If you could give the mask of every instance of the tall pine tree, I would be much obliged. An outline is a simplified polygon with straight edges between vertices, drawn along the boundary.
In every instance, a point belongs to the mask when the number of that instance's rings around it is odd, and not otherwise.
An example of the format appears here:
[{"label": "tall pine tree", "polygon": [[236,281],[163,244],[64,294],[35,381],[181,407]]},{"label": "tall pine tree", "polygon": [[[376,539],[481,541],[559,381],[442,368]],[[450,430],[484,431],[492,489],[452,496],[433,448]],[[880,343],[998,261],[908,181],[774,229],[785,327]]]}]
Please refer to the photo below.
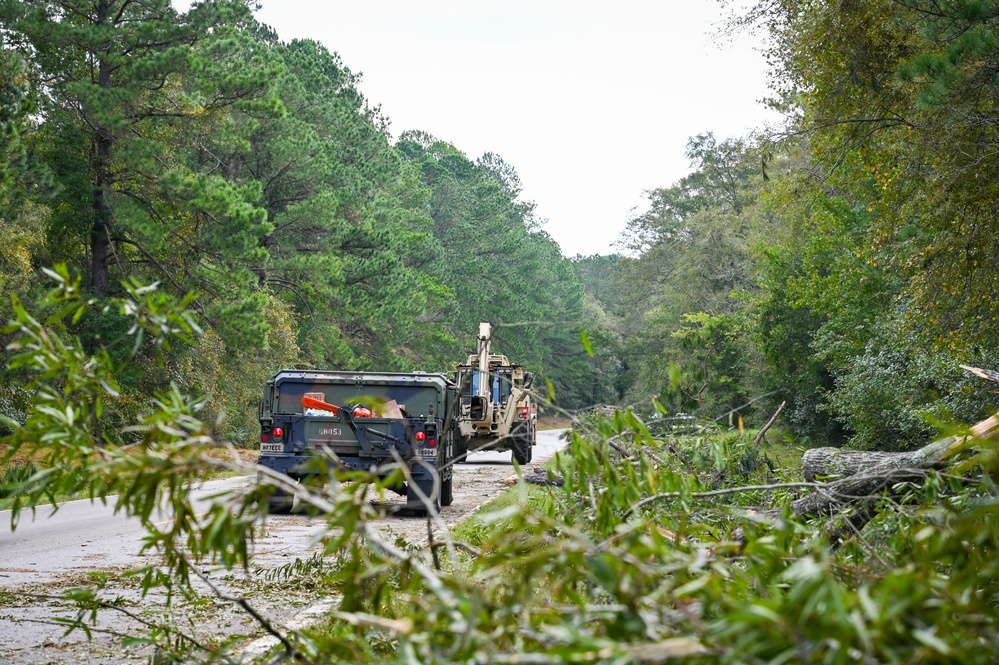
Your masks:
[{"label": "tall pine tree", "polygon": [[258,238],[268,230],[265,215],[257,205],[259,187],[238,185],[228,180],[224,165],[203,150],[198,140],[208,132],[225,135],[232,127],[226,116],[233,105],[268,105],[266,73],[251,60],[231,57],[243,47],[239,30],[253,24],[249,0],[208,0],[194,4],[186,14],[176,11],[169,0],[0,0],[0,20],[13,47],[22,51],[34,66],[31,75],[48,90],[40,109],[50,149],[48,157],[62,190],[55,220],[62,243],[80,243],[87,249],[89,284],[98,296],[112,292],[112,270],[123,279],[138,275],[168,283],[179,292],[199,289],[218,321],[244,321],[243,339],[262,338],[260,326],[254,323],[263,301],[249,294],[237,304],[227,294],[252,288],[253,280],[245,265],[260,253]]}]

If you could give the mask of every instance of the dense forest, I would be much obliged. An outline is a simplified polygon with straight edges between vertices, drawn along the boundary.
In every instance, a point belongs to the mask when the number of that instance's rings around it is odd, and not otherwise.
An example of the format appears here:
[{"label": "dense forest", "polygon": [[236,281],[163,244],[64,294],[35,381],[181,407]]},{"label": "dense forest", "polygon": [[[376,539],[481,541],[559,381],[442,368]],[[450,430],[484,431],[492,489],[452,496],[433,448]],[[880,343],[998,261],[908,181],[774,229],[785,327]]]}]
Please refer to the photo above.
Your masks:
[{"label": "dense forest", "polygon": [[[943,422],[974,420],[996,399],[958,365],[995,366],[997,308],[993,227],[991,25],[976,2],[939,15],[921,3],[866,4],[852,11],[795,13],[796,3],[768,2],[732,21],[770,30],[773,105],[787,113],[785,126],[745,137],[719,138],[709,131],[689,139],[690,175],[647,193],[649,208],[629,221],[616,255],[564,258],[522,194],[516,169],[493,153],[472,160],[457,147],[413,129],[392,140],[387,116],[359,92],[357,78],[335,53],[312,41],[283,42],[240,0],[203,2],[180,14],[169,3],[27,2],[0,2],[3,44],[0,50],[0,234],[0,287],[7,312],[12,293],[30,304],[47,288],[39,269],[64,263],[97,301],[121,295],[125,284],[155,284],[178,300],[191,292],[205,334],[164,354],[123,363],[118,379],[124,390],[104,415],[110,423],[131,421],[149,397],[172,383],[208,398],[207,408],[222,437],[239,441],[253,436],[253,403],[264,379],[283,366],[447,371],[471,349],[479,320],[496,324],[498,348],[551,382],[553,398],[563,408],[622,403],[647,414],[662,410],[754,422],[787,399],[789,428],[799,437],[887,448],[909,447]],[[123,318],[103,314],[73,322],[72,333],[120,361],[128,352]],[[6,413],[24,410],[16,374],[6,374],[2,402]]]},{"label": "dense forest", "polygon": [[[419,131],[405,132],[393,145],[386,117],[359,92],[356,77],[336,55],[312,40],[286,43],[253,19],[250,1],[200,2],[183,15],[166,2],[11,2],[0,3],[3,45],[0,54],[3,120],[0,172],[1,285],[8,320],[11,293],[30,304],[49,288],[39,269],[61,263],[83,278],[85,292],[98,302],[124,294],[124,284],[153,284],[178,299],[191,292],[204,334],[193,343],[123,364],[118,382],[124,390],[103,415],[110,423],[131,421],[151,396],[172,383],[208,398],[207,409],[221,437],[248,442],[254,438],[255,405],[265,379],[282,367],[449,371],[473,349],[479,320],[496,323],[496,347],[551,381],[556,398],[570,407],[584,403],[593,372],[579,343],[584,295],[571,265],[534,216],[532,203],[521,201],[517,171],[493,153],[472,160],[457,148]],[[125,318],[103,314],[74,322],[71,329],[90,349],[103,348],[117,361],[128,355]],[[24,409],[16,374],[6,375],[3,404],[9,414]],[[560,323],[546,326],[503,326],[526,321]]]},{"label": "dense forest", "polygon": [[689,139],[690,176],[648,193],[649,210],[633,218],[620,242],[622,256],[576,259],[575,264],[621,372],[606,377],[630,405],[656,398],[671,411],[696,412],[715,419],[735,409],[760,424],[785,399],[790,429],[803,440],[842,442],[890,450],[912,446],[948,422],[975,422],[999,402],[996,390],[963,371],[960,366],[996,367],[999,297],[995,159],[996,6],[989,2],[910,2],[823,3],[759,2],[749,14],[733,17],[733,27],[766,29],[770,37],[771,105],[786,113],[786,125],[750,137],[721,139],[708,132]]}]

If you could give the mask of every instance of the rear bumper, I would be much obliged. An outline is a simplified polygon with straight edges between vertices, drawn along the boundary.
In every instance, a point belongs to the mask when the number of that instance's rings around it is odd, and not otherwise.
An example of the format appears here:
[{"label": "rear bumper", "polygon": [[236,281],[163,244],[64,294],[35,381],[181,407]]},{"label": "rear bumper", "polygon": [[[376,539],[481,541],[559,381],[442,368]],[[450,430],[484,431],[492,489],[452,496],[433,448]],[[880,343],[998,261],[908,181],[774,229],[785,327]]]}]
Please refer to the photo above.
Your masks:
[{"label": "rear bumper", "polygon": [[[327,473],[336,468],[346,471],[359,471],[377,473],[381,478],[390,475],[397,467],[389,460],[350,456],[343,456],[338,459],[324,456],[309,456],[290,453],[276,454],[262,454],[258,457],[257,464],[293,478],[299,478],[320,473]],[[408,466],[410,475],[416,480],[428,480],[434,476],[428,466],[433,468],[437,466],[437,459],[415,457],[405,461]],[[443,481],[451,476],[451,466],[440,473]]]}]

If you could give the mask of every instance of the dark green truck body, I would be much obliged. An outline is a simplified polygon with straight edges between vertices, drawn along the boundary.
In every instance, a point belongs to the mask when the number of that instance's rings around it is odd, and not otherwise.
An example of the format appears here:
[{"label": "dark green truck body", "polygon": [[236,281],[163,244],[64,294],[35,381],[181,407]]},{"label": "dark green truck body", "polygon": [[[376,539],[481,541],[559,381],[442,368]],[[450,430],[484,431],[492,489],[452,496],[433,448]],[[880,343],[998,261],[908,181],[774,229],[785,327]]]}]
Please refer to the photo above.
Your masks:
[{"label": "dark green truck body", "polygon": [[[413,484],[438,507],[451,503],[457,393],[454,382],[444,374],[283,370],[267,383],[260,406],[261,440],[259,464],[298,480],[333,468],[374,472],[383,477],[391,475],[398,457],[407,466],[412,480],[405,489],[396,488],[399,493],[406,493],[408,507],[419,510],[427,507],[415,491]],[[342,408],[336,415],[303,407],[302,397],[310,397]],[[291,508],[291,498],[278,491],[270,500],[271,511],[278,512]],[[354,417],[352,405],[367,405],[375,412],[373,417]],[[394,404],[400,408],[394,411],[386,407]],[[392,416],[384,418],[382,410]],[[435,485],[435,474],[440,482]]]}]

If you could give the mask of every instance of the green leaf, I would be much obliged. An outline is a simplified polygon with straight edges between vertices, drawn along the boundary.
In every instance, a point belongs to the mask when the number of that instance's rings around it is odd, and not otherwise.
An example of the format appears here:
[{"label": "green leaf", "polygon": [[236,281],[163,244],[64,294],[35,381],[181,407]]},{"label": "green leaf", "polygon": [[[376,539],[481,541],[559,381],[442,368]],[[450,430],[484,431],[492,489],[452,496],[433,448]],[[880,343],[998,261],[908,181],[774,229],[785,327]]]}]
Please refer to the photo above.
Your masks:
[{"label": "green leaf", "polygon": [[923,629],[917,629],[912,632],[914,638],[922,644],[938,652],[943,655],[949,655],[951,652],[951,648],[931,631]]}]

